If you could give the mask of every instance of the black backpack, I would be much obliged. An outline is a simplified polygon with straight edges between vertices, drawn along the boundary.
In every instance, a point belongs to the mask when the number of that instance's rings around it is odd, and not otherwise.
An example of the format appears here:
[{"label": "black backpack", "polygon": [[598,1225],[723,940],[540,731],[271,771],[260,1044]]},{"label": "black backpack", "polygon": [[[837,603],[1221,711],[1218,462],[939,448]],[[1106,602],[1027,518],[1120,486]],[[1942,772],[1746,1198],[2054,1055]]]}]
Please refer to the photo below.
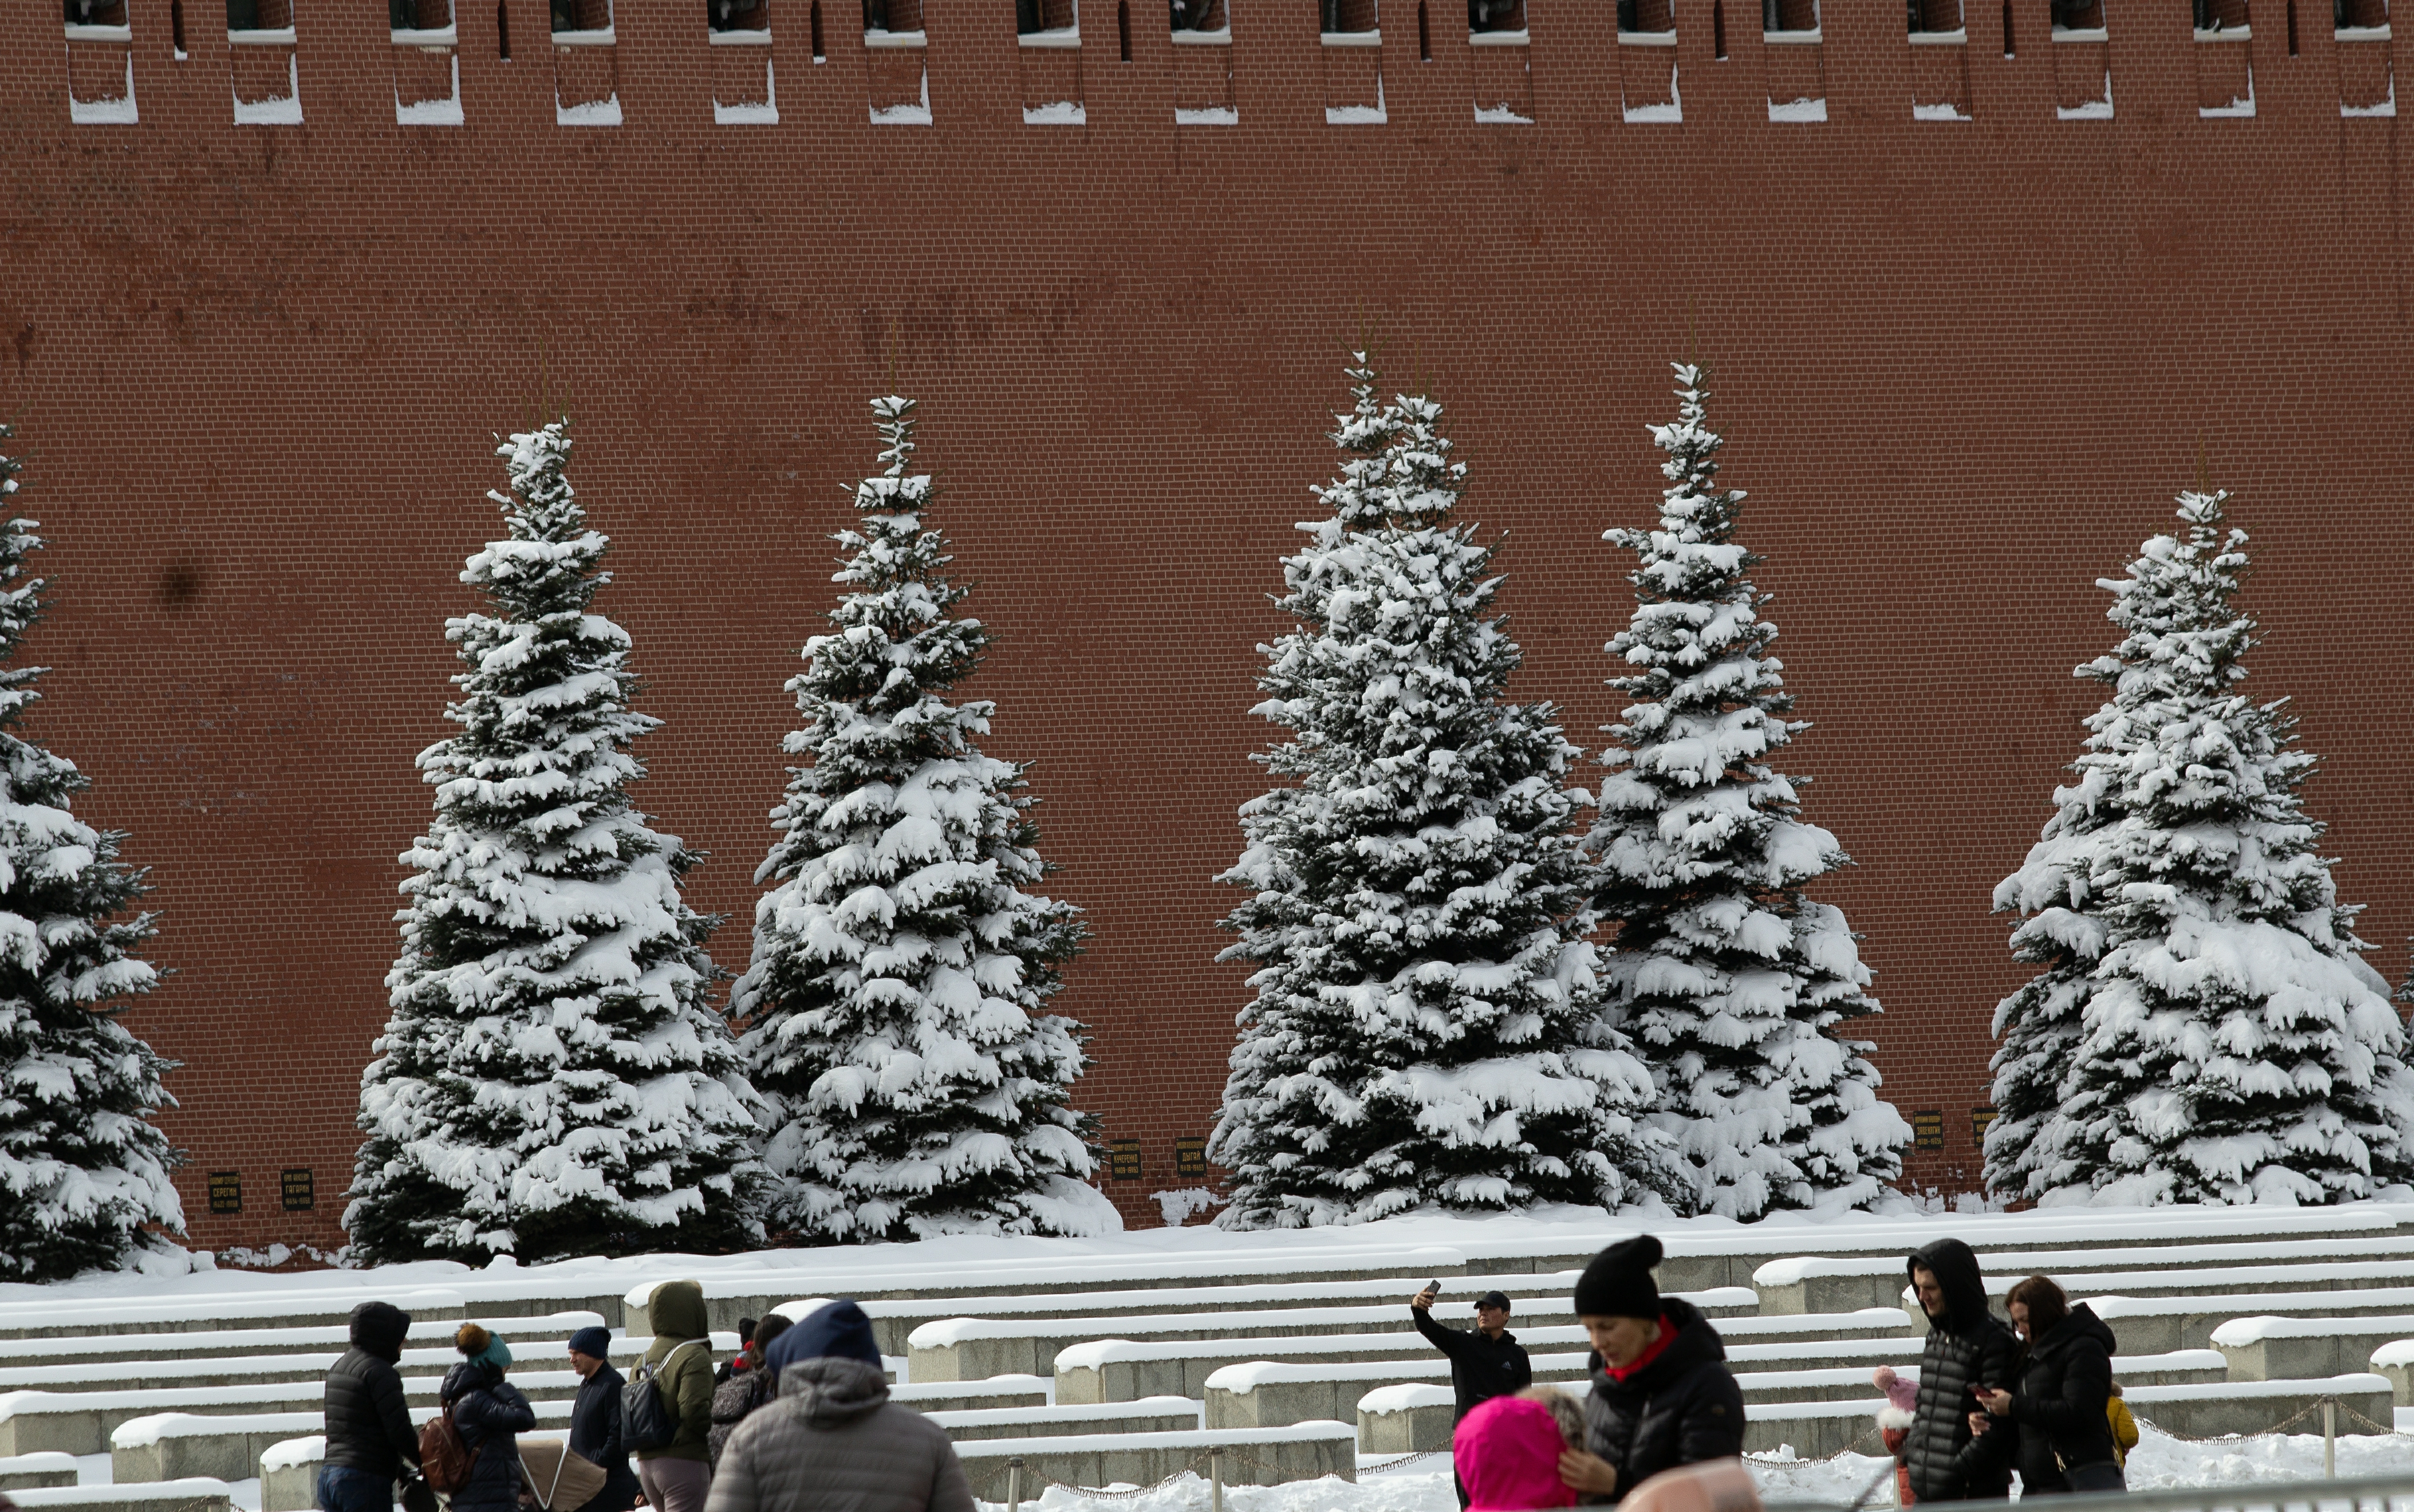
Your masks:
[{"label": "black backpack", "polygon": [[704,1342],[690,1339],[674,1347],[657,1366],[638,1366],[621,1392],[623,1442],[630,1450],[643,1452],[663,1449],[672,1443],[678,1429],[678,1416],[675,1404],[665,1402],[658,1383],[661,1374],[670,1367],[681,1350]]}]

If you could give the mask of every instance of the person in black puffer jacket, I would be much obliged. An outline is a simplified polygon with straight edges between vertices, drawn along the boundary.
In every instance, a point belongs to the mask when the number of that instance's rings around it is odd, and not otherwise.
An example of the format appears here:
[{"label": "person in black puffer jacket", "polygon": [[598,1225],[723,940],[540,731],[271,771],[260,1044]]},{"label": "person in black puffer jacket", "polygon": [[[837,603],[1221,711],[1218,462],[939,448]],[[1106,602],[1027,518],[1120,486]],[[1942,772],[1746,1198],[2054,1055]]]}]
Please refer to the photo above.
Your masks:
[{"label": "person in black puffer jacket", "polygon": [[318,1490],[318,1505],[327,1512],[385,1512],[393,1504],[394,1484],[407,1464],[416,1465],[419,1450],[396,1366],[411,1323],[409,1315],[386,1302],[362,1302],[350,1312],[350,1348],[330,1370],[325,1384],[324,1416],[326,1449]]},{"label": "person in black puffer jacket", "polygon": [[2126,1490],[2107,1412],[2111,1391],[2110,1358],[2117,1345],[2113,1333],[2085,1303],[2072,1309],[2061,1288],[2047,1277],[2034,1276],[2012,1288],[2006,1308],[2024,1342],[2016,1388],[1980,1393],[1991,1433],[1996,1420],[2008,1418],[2019,1427],[2017,1456],[2024,1498],[2060,1492],[2102,1492]]},{"label": "person in black puffer jacket", "polygon": [[1900,1452],[1915,1496],[1919,1502],[2007,1498],[2019,1431],[2008,1419],[1984,1434],[1974,1432],[1970,1418],[1979,1409],[1978,1389],[2004,1386],[2016,1379],[2018,1342],[2011,1330],[1989,1312],[1984,1282],[1974,1253],[1964,1242],[1947,1238],[1915,1252],[1906,1262],[1910,1280],[1931,1326],[1923,1353],[1914,1419]]},{"label": "person in black puffer jacket", "polygon": [[1586,1446],[1561,1455],[1560,1478],[1591,1505],[1615,1504],[1649,1476],[1678,1466],[1741,1455],[1745,1410],[1740,1388],[1725,1365],[1721,1337],[1697,1309],[1679,1298],[1660,1297],[1651,1271],[1663,1253],[1656,1238],[1644,1236],[1605,1249],[1589,1264],[1574,1289],[1574,1308],[1600,1357],[1585,1404]]},{"label": "person in black puffer jacket", "polygon": [[455,1336],[455,1347],[468,1357],[452,1367],[441,1385],[441,1400],[473,1460],[466,1483],[450,1496],[451,1512],[516,1512],[523,1477],[515,1433],[533,1429],[536,1416],[524,1394],[502,1379],[512,1356],[502,1341],[476,1323],[465,1324]]}]

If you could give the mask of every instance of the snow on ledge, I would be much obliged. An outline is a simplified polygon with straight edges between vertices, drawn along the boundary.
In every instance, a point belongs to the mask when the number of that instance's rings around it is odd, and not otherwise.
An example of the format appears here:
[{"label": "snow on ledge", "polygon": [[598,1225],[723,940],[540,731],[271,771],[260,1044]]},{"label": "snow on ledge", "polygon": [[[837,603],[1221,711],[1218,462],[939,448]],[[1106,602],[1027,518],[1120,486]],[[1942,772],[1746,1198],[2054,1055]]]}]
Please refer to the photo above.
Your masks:
[{"label": "snow on ledge", "polygon": [[1823,123],[1828,120],[1825,97],[1805,97],[1781,103],[1772,99],[1767,102],[1768,118],[1772,123]]},{"label": "snow on ledge", "polygon": [[73,1507],[101,1498],[114,1504],[132,1501],[170,1504],[188,1504],[211,1498],[232,1498],[233,1490],[227,1482],[212,1477],[192,1477],[154,1483],[121,1483],[103,1488],[81,1486],[10,1490],[7,1495],[20,1508]]},{"label": "snow on ledge", "polygon": [[565,107],[557,99],[557,125],[562,126],[617,127],[623,124],[622,109],[616,93],[603,100],[588,101]]},{"label": "snow on ledge", "polygon": [[1455,1406],[1455,1393],[1450,1386],[1420,1383],[1405,1383],[1378,1388],[1362,1395],[1356,1406],[1361,1416],[1386,1416],[1421,1408]]},{"label": "snow on ledge", "polygon": [[2304,1318],[2261,1315],[2231,1319],[2216,1328],[2210,1337],[2216,1346],[2242,1348],[2272,1339],[2346,1337],[2393,1334],[2414,1338],[2414,1315],[2402,1314],[2383,1316],[2345,1316]]},{"label": "snow on ledge", "polygon": [[1058,126],[1082,126],[1086,124],[1085,104],[1078,99],[1045,103],[1037,106],[1023,106],[1022,120],[1027,125]]},{"label": "snow on ledge", "polygon": [[1190,109],[1177,108],[1173,113],[1176,126],[1229,126],[1239,125],[1237,109],[1230,107],[1205,107]]},{"label": "snow on ledge", "polygon": [[2381,1346],[2371,1354],[2369,1363],[2377,1369],[2388,1367],[2403,1368],[2414,1364],[2414,1338],[2391,1342]]},{"label": "snow on ledge", "polygon": [[1013,1439],[967,1440],[956,1445],[957,1458],[964,1460],[1113,1450],[1246,1448],[1268,1444],[1345,1441],[1355,1446],[1357,1427],[1332,1420],[1314,1420],[1288,1426],[1125,1434],[1105,1433]]},{"label": "snow on ledge", "polygon": [[130,51],[125,60],[125,87],[122,96],[97,100],[77,100],[70,92],[69,105],[70,122],[75,125],[139,124],[139,113],[135,93]]},{"label": "snow on ledge", "polygon": [[2321,1378],[2287,1379],[2256,1382],[2223,1382],[2124,1387],[2124,1399],[2132,1404],[2254,1398],[2283,1398],[2294,1396],[2332,1396],[2347,1393],[2391,1393],[2393,1388],[2387,1376],[2366,1371]]},{"label": "snow on ledge", "polygon": [[326,1439],[324,1434],[282,1441],[271,1445],[261,1454],[260,1466],[263,1473],[294,1468],[305,1465],[321,1463],[325,1458]]}]

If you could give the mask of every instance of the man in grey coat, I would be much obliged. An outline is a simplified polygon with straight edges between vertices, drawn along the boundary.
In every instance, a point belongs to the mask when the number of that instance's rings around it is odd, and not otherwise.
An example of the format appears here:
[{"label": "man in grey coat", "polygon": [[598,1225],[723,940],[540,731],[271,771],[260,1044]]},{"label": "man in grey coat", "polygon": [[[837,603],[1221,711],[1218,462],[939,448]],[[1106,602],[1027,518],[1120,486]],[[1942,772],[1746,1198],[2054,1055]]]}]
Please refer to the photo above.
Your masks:
[{"label": "man in grey coat", "polygon": [[706,1505],[706,1512],[976,1512],[966,1475],[943,1430],[919,1413],[889,1401],[885,1371],[869,1319],[854,1302],[841,1299],[818,1310],[779,1337],[765,1361],[777,1382],[777,1400],[747,1416],[726,1442]]}]

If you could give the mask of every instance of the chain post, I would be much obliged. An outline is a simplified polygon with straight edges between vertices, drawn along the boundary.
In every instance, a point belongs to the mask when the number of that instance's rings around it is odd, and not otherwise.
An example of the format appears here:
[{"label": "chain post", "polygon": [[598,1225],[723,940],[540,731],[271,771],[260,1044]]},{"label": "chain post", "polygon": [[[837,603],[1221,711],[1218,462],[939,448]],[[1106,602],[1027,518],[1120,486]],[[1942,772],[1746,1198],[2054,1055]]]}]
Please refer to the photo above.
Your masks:
[{"label": "chain post", "polygon": [[1224,1512],[1223,1479],[1221,1465],[1222,1454],[1220,1449],[1211,1448],[1209,1457],[1211,1487],[1211,1512]]},{"label": "chain post", "polygon": [[2327,1397],[2322,1401],[2324,1439],[2323,1453],[2323,1473],[2326,1479],[2335,1479],[2336,1416],[2336,1399]]},{"label": "chain post", "polygon": [[1021,1493],[1021,1473],[1024,1462],[1021,1458],[1011,1458],[1007,1462],[1008,1487],[1007,1502],[1009,1512],[1019,1512]]}]

